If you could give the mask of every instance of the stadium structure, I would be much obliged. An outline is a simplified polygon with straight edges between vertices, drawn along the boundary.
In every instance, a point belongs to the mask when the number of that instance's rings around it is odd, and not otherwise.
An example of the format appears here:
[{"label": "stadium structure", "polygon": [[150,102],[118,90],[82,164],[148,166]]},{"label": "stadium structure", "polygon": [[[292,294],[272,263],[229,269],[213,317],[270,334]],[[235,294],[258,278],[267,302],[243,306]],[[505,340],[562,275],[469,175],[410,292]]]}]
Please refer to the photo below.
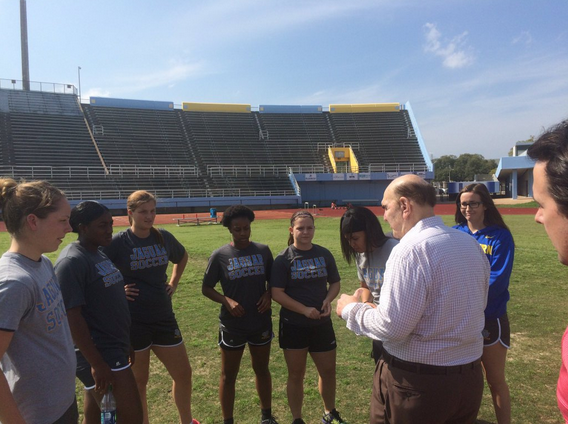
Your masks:
[{"label": "stadium structure", "polygon": [[49,83],[32,83],[31,89],[22,89],[22,81],[0,79],[0,174],[18,179],[48,180],[65,191],[72,204],[89,199],[99,200],[112,209],[124,211],[126,198],[133,190],[144,189],[156,194],[160,210],[195,212],[241,203],[258,208],[275,208],[353,204],[378,205],[388,183],[399,175],[414,173],[428,180],[433,179],[433,167],[409,103],[305,105],[260,105],[255,108],[248,104],[222,104],[187,102],[178,107],[173,102],[91,97],[88,103],[82,104],[73,85]]}]

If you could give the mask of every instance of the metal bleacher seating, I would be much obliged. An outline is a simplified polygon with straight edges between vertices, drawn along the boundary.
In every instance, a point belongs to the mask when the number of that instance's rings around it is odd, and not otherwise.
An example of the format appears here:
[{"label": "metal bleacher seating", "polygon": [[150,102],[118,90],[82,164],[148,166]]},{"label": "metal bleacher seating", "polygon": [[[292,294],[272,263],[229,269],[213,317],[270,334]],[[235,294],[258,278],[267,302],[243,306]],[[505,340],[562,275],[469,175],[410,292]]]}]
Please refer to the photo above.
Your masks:
[{"label": "metal bleacher seating", "polygon": [[200,159],[204,164],[227,165],[257,163],[271,163],[266,154],[264,143],[259,139],[257,126],[252,113],[200,112],[180,112],[183,124]]},{"label": "metal bleacher seating", "polygon": [[108,184],[114,189],[115,184],[106,180],[104,170],[86,126],[82,112],[75,95],[33,91],[11,90],[0,90],[0,134],[1,154],[0,171],[2,175],[29,180],[45,179],[50,181],[69,193],[80,192],[93,189],[102,190]]},{"label": "metal bleacher seating", "polygon": [[190,191],[196,192],[207,188],[207,184],[196,166],[192,151],[181,128],[177,112],[171,111],[110,107],[100,107],[89,105],[83,105],[84,112],[109,173],[122,191],[127,192],[142,188],[167,197],[190,197]]},{"label": "metal bleacher seating", "polygon": [[7,110],[0,110],[3,115],[0,124],[3,128],[2,133],[9,134],[10,140],[9,145],[3,146],[7,155],[3,155],[2,165],[35,166],[72,166],[76,165],[97,167],[102,165],[97,157],[96,150],[85,125],[82,113],[74,95],[26,91],[0,90],[0,96],[8,101],[1,102]]},{"label": "metal bleacher seating", "polygon": [[18,178],[49,180],[66,191],[70,199],[124,198],[137,189],[151,190],[159,197],[196,197],[241,196],[294,194],[294,188],[287,173],[332,173],[327,147],[342,145],[353,147],[361,172],[389,171],[402,165],[412,170],[423,170],[426,164],[406,110],[393,112],[343,113],[274,113],[266,111],[245,113],[184,111],[177,109],[164,110],[98,105],[78,105],[76,95],[29,91],[0,89],[0,173]]},{"label": "metal bleacher seating", "polygon": [[355,152],[359,161],[360,171],[368,171],[394,170],[394,167],[403,165],[414,170],[424,170],[426,164],[406,110],[398,112],[346,113],[329,113],[330,122],[337,141],[348,143],[353,142],[359,143],[359,151]]},{"label": "metal bleacher seating", "polygon": [[158,166],[175,164],[180,165],[193,165],[188,151],[188,147],[178,123],[175,113],[171,111],[106,107],[100,107],[89,105],[83,105],[83,109],[89,123],[94,130],[93,135],[104,159],[106,164],[125,165],[151,165]]},{"label": "metal bleacher seating", "polygon": [[[263,176],[258,178],[248,175],[241,176],[223,171],[234,166],[252,166],[264,164],[269,168],[275,161],[276,156],[271,150],[268,141],[259,138],[259,127],[253,113],[202,112],[179,112],[184,129],[187,133],[190,142],[194,147],[198,163],[208,176],[210,182],[209,186],[215,189],[225,188],[250,193],[288,191],[293,195],[293,189],[286,173],[276,174],[265,171]],[[214,175],[210,171],[210,166],[216,166],[218,171]]]},{"label": "metal bleacher seating", "polygon": [[291,166],[304,164],[313,165],[319,165],[325,168],[327,173],[331,169],[325,148],[318,150],[319,146],[333,143],[332,135],[324,115],[320,113],[315,114],[287,113],[259,113],[258,118],[261,129],[264,131],[266,148],[271,158],[272,163]]}]

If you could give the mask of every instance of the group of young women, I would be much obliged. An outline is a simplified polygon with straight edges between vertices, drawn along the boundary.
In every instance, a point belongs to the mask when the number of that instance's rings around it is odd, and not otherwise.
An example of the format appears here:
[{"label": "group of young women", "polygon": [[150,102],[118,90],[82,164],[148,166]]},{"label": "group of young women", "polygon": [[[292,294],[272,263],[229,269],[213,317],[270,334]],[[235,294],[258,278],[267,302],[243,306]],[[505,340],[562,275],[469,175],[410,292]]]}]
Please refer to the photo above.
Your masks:
[{"label": "group of young women", "polygon": [[[191,411],[192,371],[171,301],[189,258],[185,249],[168,231],[155,228],[156,200],[149,192],[136,191],[126,201],[130,227],[113,236],[113,219],[107,207],[93,201],[83,202],[71,209],[63,193],[46,182],[19,183],[7,178],[0,180],[0,205],[12,245],[0,260],[0,327],[0,422],[60,424],[75,423],[79,420],[75,397],[75,373],[85,386],[83,422],[87,424],[99,422],[101,397],[112,387],[121,423],[148,423],[147,389],[151,350],[164,365],[173,379],[172,393],[182,424],[198,424]],[[260,403],[260,424],[278,424],[272,413],[272,380],[268,365],[272,338],[271,299],[280,304],[279,340],[288,370],[287,393],[293,424],[302,424],[303,386],[308,352],[319,373],[319,390],[324,406],[322,423],[345,423],[336,409],[336,340],[331,318],[331,303],[340,291],[340,278],[334,257],[327,249],[312,242],[315,234],[314,216],[303,210],[291,215],[288,246],[274,259],[268,246],[251,241],[251,224],[256,218],[252,209],[239,205],[228,207],[221,220],[233,240],[212,253],[203,279],[202,293],[221,305],[218,342],[221,353],[221,373],[219,395],[224,424],[232,424],[236,381],[244,349],[248,344]],[[506,306],[514,253],[513,238],[483,184],[465,186],[456,199],[456,228],[475,236],[486,253],[492,269],[484,335],[485,345],[482,360],[499,424],[510,422],[510,400],[504,372],[509,333]],[[352,207],[345,212],[340,222],[340,244],[345,261],[356,264],[362,300],[377,306],[388,256],[399,241],[385,235],[375,214],[366,208]],[[79,238],[62,250],[53,268],[45,253],[56,251],[67,233],[76,232]],[[373,341],[372,357],[378,362],[382,351],[381,341]],[[174,263],[170,278],[166,274],[169,262]],[[222,293],[215,288],[220,282]]]},{"label": "group of young women", "polygon": [[[156,199],[146,191],[133,192],[127,201],[130,228],[113,236],[113,221],[109,210],[98,202],[86,201],[71,209],[63,193],[46,182],[17,183],[11,179],[0,179],[0,205],[7,230],[11,236],[11,247],[0,259],[0,353],[2,371],[0,375],[0,423],[77,424],[78,416],[75,394],[75,374],[85,386],[83,424],[93,424],[101,421],[100,402],[105,392],[112,390],[121,424],[148,424],[146,393],[151,349],[173,378],[172,392],[181,424],[200,424],[191,415],[191,368],[181,334],[174,315],[171,301],[188,259],[185,248],[169,232],[153,227],[156,210]],[[54,267],[44,254],[57,250],[66,234],[71,231],[78,233],[78,240],[63,248]],[[169,262],[174,264],[171,278],[166,275]]]}]

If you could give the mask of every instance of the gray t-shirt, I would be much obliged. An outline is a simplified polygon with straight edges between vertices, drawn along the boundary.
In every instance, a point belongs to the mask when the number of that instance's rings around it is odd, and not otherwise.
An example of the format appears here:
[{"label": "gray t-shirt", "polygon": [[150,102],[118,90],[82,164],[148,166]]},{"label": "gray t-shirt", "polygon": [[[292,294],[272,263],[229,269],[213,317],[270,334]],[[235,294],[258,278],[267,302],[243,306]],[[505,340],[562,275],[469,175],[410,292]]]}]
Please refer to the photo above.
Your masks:
[{"label": "gray t-shirt", "polygon": [[76,359],[62,295],[50,260],[44,256],[37,262],[17,253],[6,252],[0,259],[0,329],[14,332],[10,345],[0,361],[1,368],[7,380],[20,412],[27,423],[40,424],[50,424],[57,420],[75,402],[75,377]]},{"label": "gray t-shirt", "polygon": [[[270,282],[271,287],[283,288],[287,295],[306,306],[321,309],[324,300],[328,291],[328,284],[334,284],[341,281],[334,257],[326,248],[313,244],[311,249],[306,251],[300,250],[291,245],[280,253],[276,258],[273,265]],[[280,318],[294,325],[306,327],[318,326],[329,320],[331,316],[323,317],[318,320],[309,319],[303,315],[281,307]]]},{"label": "gray t-shirt", "polygon": [[357,254],[356,261],[359,281],[362,281],[366,283],[373,297],[373,301],[377,306],[379,302],[380,293],[383,282],[383,278],[387,261],[393,248],[398,244],[398,240],[390,238],[381,246],[371,252],[368,258],[366,253]]},{"label": "gray t-shirt", "polygon": [[114,356],[107,358],[104,353],[108,350],[121,350],[125,355],[129,355],[130,343],[129,337],[130,323],[130,315],[124,289],[124,282],[121,274],[112,262],[101,251],[91,252],[82,247],[79,243],[75,242],[65,247],[61,252],[55,264],[55,270],[61,289],[65,303],[66,309],[81,307],[82,315],[88,325],[93,342],[108,363]]},{"label": "gray t-shirt", "polygon": [[138,238],[130,228],[113,236],[112,243],[102,250],[122,273],[125,284],[136,283],[135,288],[139,289],[139,295],[132,301],[128,302],[132,319],[137,322],[148,323],[153,323],[174,318],[171,299],[166,290],[168,265],[170,261],[175,264],[181,261],[185,253],[185,249],[172,234],[163,229],[159,230],[163,237],[164,243],[160,244],[152,231],[147,238]]},{"label": "gray t-shirt", "polygon": [[229,331],[244,334],[252,334],[270,325],[271,315],[271,310],[259,314],[257,302],[266,291],[273,262],[273,256],[267,245],[251,242],[247,248],[240,250],[229,244],[223,246],[212,253],[202,282],[209,287],[214,287],[220,281],[224,295],[238,302],[245,310],[245,315],[241,317],[233,317],[225,307],[221,305],[220,318],[221,324],[225,326]]}]

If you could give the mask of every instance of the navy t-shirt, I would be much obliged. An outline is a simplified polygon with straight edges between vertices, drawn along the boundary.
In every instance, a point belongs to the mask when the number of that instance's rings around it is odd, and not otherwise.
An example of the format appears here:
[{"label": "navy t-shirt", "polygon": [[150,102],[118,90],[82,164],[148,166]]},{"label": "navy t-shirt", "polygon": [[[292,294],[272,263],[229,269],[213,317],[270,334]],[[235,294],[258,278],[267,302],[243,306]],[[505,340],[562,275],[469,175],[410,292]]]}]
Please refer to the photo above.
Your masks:
[{"label": "navy t-shirt", "polygon": [[171,299],[166,290],[167,280],[167,270],[169,262],[178,263],[184,258],[185,249],[172,234],[163,229],[159,230],[163,237],[164,243],[159,243],[153,231],[147,238],[137,237],[129,228],[114,235],[111,244],[102,250],[110,258],[123,275],[125,284],[136,283],[135,288],[139,289],[139,295],[132,301],[128,301],[132,319],[139,322],[151,323],[175,318],[172,307]]},{"label": "navy t-shirt", "polygon": [[[328,291],[328,284],[334,284],[341,281],[334,257],[326,248],[313,244],[311,249],[306,251],[298,249],[292,245],[285,249],[276,257],[272,270],[270,282],[271,287],[283,288],[287,295],[306,306],[316,308],[320,310]],[[292,324],[300,326],[317,326],[329,320],[331,316],[323,317],[318,320],[309,319],[303,315],[281,307],[280,318]]]},{"label": "navy t-shirt", "polygon": [[121,350],[124,354],[129,355],[130,341],[129,333],[131,320],[124,289],[124,283],[121,273],[109,259],[101,251],[91,252],[82,247],[79,243],[75,242],[65,247],[61,252],[55,264],[55,271],[60,284],[66,309],[81,307],[82,315],[88,325],[92,339],[104,358],[106,350]]},{"label": "navy t-shirt", "polygon": [[220,312],[220,321],[229,331],[244,334],[250,334],[265,329],[269,325],[271,317],[271,309],[262,314],[258,312],[258,302],[267,289],[267,283],[270,279],[273,257],[267,245],[251,242],[247,248],[240,250],[229,244],[223,246],[212,253],[202,282],[207,286],[214,287],[220,280],[223,294],[239,303],[245,309],[245,315],[241,317],[235,317],[222,305]]}]

